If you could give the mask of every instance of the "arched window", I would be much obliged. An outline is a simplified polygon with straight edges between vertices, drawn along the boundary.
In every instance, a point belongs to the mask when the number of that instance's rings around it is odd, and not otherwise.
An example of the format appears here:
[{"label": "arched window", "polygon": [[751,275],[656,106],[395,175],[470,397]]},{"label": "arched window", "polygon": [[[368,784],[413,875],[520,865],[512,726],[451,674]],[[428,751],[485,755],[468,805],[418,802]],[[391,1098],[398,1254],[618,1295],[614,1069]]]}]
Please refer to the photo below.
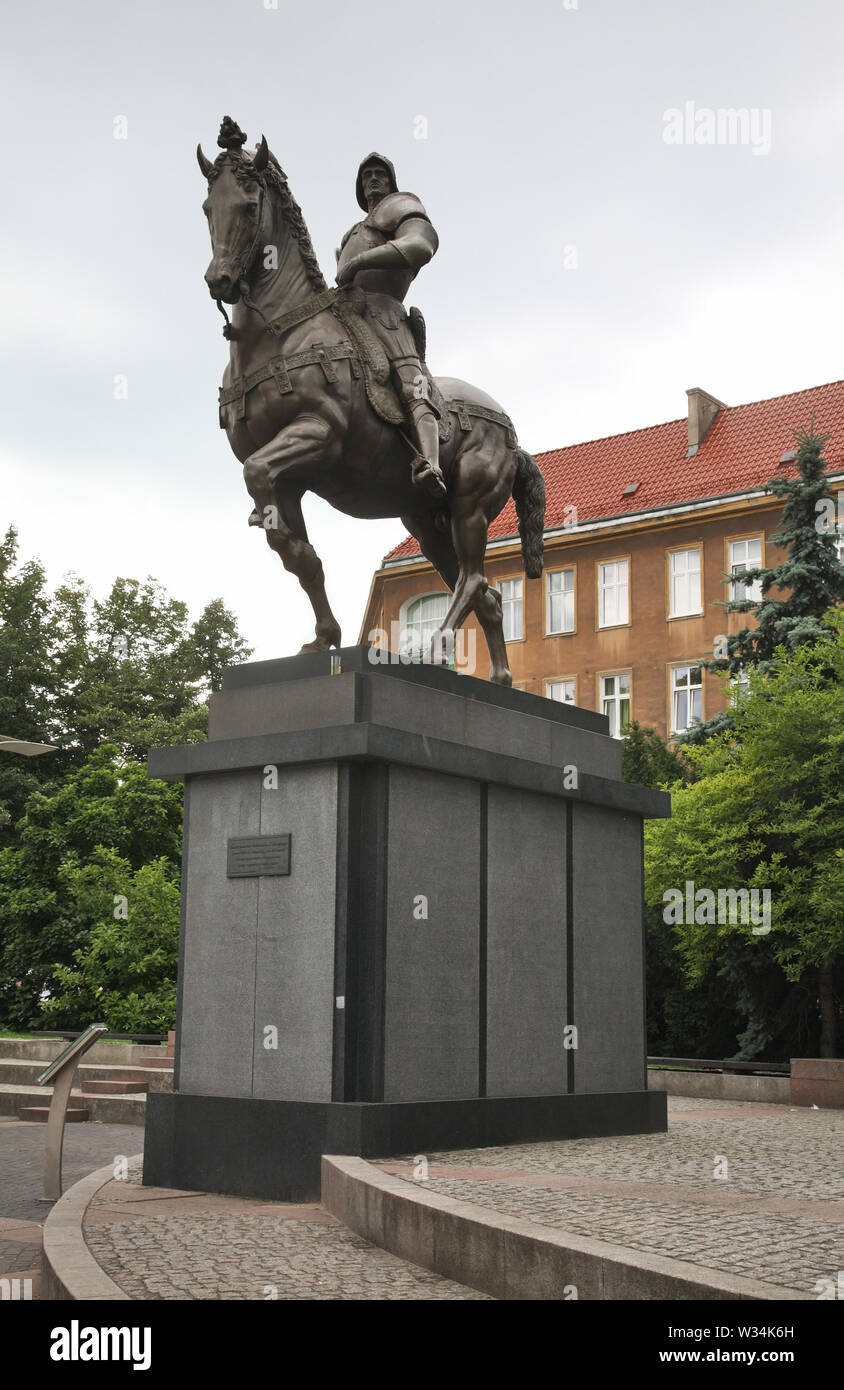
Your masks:
[{"label": "arched window", "polygon": [[447,613],[451,595],[444,593],[433,593],[420,596],[410,601],[403,607],[400,632],[401,653],[419,661],[429,660],[430,641]]}]

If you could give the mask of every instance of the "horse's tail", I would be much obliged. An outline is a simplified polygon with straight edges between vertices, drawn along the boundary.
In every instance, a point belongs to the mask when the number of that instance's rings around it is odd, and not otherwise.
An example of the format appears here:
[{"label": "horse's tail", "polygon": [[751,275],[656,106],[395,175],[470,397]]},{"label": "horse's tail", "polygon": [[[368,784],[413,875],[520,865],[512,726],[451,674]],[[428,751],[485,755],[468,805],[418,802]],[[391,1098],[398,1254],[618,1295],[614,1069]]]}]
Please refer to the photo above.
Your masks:
[{"label": "horse's tail", "polygon": [[520,448],[517,452],[517,470],[513,488],[513,493],[518,519],[518,526],[526,576],[530,578],[540,578],[543,568],[543,543],[546,497],[545,483],[542,473],[532,456]]}]

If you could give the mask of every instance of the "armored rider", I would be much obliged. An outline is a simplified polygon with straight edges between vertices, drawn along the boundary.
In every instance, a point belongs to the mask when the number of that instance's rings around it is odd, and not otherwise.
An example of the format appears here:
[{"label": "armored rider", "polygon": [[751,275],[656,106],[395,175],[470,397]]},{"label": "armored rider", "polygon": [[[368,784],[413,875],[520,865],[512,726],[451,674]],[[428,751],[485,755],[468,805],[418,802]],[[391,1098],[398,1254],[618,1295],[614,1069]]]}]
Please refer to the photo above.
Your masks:
[{"label": "armored rider", "polygon": [[398,190],[394,168],[390,160],[374,152],[362,161],[356,178],[357,203],[367,215],[345,235],[338,257],[337,282],[340,287],[352,286],[365,292],[367,317],[385,349],[417,453],[412,464],[413,481],[433,496],[444,497],[445,488],[439,464],[438,412],[427,394],[427,380],[403,302],[419,269],[430,261],[438,247],[438,236],[417,196]]}]

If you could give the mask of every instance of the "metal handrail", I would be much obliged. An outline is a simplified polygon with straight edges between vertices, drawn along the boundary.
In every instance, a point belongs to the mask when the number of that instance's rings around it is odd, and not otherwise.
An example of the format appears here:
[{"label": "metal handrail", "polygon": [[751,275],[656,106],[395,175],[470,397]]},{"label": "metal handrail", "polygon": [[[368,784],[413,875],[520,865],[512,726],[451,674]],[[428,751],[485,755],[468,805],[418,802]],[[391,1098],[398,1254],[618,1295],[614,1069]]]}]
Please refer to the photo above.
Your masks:
[{"label": "metal handrail", "polygon": [[[149,1042],[162,1043],[166,1042],[168,1037],[167,1033],[119,1033],[107,1031],[100,1034],[101,1040],[116,1040],[143,1043]],[[29,1030],[26,1035],[20,1036],[37,1037],[47,1039],[61,1038],[72,1040],[82,1035],[84,1030],[72,1030],[52,1029],[50,1030]]]},{"label": "metal handrail", "polygon": [[47,1121],[44,1177],[45,1191],[43,1200],[56,1201],[62,1196],[62,1153],[67,1107],[77,1069],[82,1057],[106,1032],[106,1025],[102,1023],[93,1023],[71,1041],[42,1071],[36,1079],[36,1085],[43,1086],[53,1083],[53,1090]]},{"label": "metal handrail", "polygon": [[753,1061],[716,1060],[708,1059],[665,1057],[654,1057],[650,1056],[646,1059],[649,1067],[671,1067],[690,1070],[724,1072],[749,1073],[789,1076],[791,1068],[790,1062],[769,1063]]}]

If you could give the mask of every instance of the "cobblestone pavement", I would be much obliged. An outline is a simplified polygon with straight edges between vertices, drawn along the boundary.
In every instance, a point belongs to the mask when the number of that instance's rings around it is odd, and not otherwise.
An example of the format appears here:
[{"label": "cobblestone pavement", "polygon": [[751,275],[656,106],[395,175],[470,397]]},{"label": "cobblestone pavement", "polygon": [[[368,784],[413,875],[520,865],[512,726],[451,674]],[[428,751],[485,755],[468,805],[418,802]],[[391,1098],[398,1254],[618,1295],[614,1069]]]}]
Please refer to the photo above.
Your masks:
[{"label": "cobblestone pavement", "polygon": [[[42,1226],[51,1205],[39,1200],[42,1193],[46,1126],[0,1116],[0,1277],[11,1276],[19,1280],[32,1280],[26,1295],[38,1298]],[[137,1127],[85,1123],[68,1126],[65,1132],[63,1155],[63,1178],[65,1189],[119,1154],[133,1155],[142,1141],[143,1131]]]},{"label": "cobblestone pavement", "polygon": [[817,1294],[818,1280],[835,1279],[844,1266],[844,1112],[670,1097],[668,1134],[532,1144],[430,1154],[428,1179],[414,1178],[415,1158],[378,1165],[434,1191],[577,1234],[751,1278],[782,1288]]},{"label": "cobblestone pavement", "polygon": [[139,1187],[140,1171],[130,1168],[128,1181],[112,1182],[102,1189],[86,1215],[83,1235],[100,1266],[132,1298],[142,1300],[450,1300],[484,1300],[486,1296],[394,1257],[355,1235],[318,1205],[287,1205]]},{"label": "cobblestone pavement", "polygon": [[[46,1128],[43,1124],[2,1117],[0,1121],[0,1217],[42,1222],[50,1208],[48,1203],[42,1202]],[[137,1126],[76,1123],[66,1126],[63,1147],[63,1183],[65,1191],[76,1182],[120,1155],[130,1156],[137,1153],[143,1144],[143,1129]]]},{"label": "cobblestone pavement", "polygon": [[[817,1295],[822,1280],[835,1282],[844,1265],[844,1113],[737,1102],[707,1101],[670,1097],[668,1134],[532,1144],[428,1154],[428,1179],[419,1178],[417,1156],[382,1162],[379,1166],[426,1188],[572,1233],[767,1283],[772,1289]],[[473,1300],[484,1296],[401,1261],[352,1234],[318,1205],[295,1206],[141,1187],[139,1167],[103,1187],[86,1215],[84,1237],[101,1267],[136,1299]],[[39,1193],[44,1129],[0,1121],[0,1265],[24,1274],[25,1248],[33,1246],[33,1223],[27,1220]],[[139,1147],[143,1132],[133,1127],[81,1125],[67,1131],[67,1182]]]}]

